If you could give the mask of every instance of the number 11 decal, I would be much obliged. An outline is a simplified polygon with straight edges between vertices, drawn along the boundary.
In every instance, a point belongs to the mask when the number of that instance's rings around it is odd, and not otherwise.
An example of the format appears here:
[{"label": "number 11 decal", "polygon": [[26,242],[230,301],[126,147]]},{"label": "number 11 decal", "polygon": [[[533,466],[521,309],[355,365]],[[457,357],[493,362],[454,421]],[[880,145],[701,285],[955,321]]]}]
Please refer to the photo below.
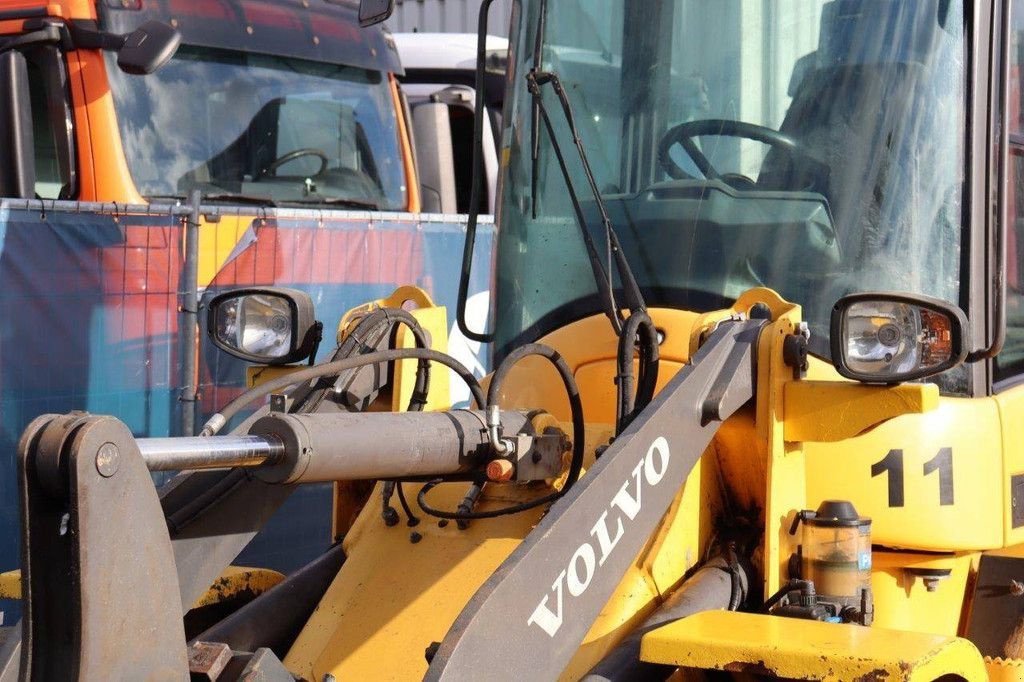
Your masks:
[{"label": "number 11 decal", "polygon": [[[902,449],[893,449],[881,460],[873,464],[871,468],[871,476],[875,477],[884,473],[888,473],[888,507],[903,507],[905,500],[904,467],[904,454]],[[923,475],[927,476],[937,471],[939,475],[939,506],[950,506],[954,504],[954,490],[952,452],[952,448],[945,447],[940,449],[934,457],[923,465]]]}]

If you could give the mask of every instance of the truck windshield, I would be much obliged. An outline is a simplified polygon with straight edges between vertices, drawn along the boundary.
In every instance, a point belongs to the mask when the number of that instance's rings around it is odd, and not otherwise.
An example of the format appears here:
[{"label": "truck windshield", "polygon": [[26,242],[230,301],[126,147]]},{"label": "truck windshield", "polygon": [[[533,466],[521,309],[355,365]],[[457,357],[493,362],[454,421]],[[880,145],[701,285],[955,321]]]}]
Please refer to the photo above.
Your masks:
[{"label": "truck windshield", "polygon": [[406,204],[405,176],[392,93],[386,75],[376,71],[282,57],[182,46],[173,59],[157,73],[143,77],[126,75],[111,61],[108,68],[125,155],[137,188],[143,196],[186,196],[194,188],[210,195],[243,195],[281,202],[344,202],[400,211]]},{"label": "truck windshield", "polygon": [[[827,357],[829,311],[839,297],[854,291],[894,290],[927,294],[959,304],[965,170],[966,62],[965,13],[962,0],[675,0],[660,2],[617,0],[549,0],[541,68],[560,75],[612,221],[649,305],[704,311],[724,307],[747,289],[767,285],[801,306],[812,331],[812,350]],[[520,56],[509,120],[523,133],[513,136],[500,222],[497,276],[496,352],[500,357],[511,345],[601,311],[601,303],[557,160],[542,125],[536,179],[531,158],[531,99],[524,80],[532,61],[540,2],[529,4],[516,49]],[[604,245],[597,212],[551,87],[543,94],[596,244]]]}]

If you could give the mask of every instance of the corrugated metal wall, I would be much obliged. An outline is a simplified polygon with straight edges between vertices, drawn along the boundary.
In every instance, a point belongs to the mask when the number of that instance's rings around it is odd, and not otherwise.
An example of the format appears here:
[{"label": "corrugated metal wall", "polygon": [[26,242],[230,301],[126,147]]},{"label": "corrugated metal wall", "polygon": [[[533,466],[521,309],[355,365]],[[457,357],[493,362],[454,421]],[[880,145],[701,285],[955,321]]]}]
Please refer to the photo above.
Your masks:
[{"label": "corrugated metal wall", "polygon": [[[480,7],[482,0],[397,0],[395,12],[386,24],[392,32],[414,32],[476,33]],[[497,0],[491,5],[490,16],[490,34],[495,35],[507,36],[512,0]]]}]

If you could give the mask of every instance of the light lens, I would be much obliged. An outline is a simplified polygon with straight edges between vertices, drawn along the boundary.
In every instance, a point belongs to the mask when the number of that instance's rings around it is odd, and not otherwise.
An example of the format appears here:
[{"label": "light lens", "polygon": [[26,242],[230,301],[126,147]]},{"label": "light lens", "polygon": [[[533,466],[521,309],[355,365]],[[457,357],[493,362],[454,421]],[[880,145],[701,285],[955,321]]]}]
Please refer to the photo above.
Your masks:
[{"label": "light lens", "polygon": [[292,351],[292,331],[293,323],[291,306],[285,298],[267,294],[249,294],[223,301],[217,310],[216,319],[216,334],[219,340],[228,346],[251,355],[269,359],[286,357]]},{"label": "light lens", "polygon": [[939,367],[949,362],[954,355],[953,321],[943,312],[904,302],[871,300],[852,303],[846,311],[843,327],[843,337],[845,341],[845,357],[847,368],[859,374],[874,377],[882,381]]}]

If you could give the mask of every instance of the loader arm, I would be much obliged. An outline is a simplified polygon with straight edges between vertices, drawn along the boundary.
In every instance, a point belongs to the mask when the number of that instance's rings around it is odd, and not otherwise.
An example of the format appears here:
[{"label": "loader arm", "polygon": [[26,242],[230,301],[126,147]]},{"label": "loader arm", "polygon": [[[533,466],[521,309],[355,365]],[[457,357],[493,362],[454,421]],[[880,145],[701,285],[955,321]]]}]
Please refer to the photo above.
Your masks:
[{"label": "loader arm", "polygon": [[[187,586],[201,571],[221,571],[233,557],[209,558],[200,572],[174,559],[176,541],[150,477],[150,470],[229,466],[245,481],[283,491],[302,483],[405,475],[464,475],[494,458],[482,413],[458,410],[441,413],[414,413],[271,415],[254,422],[247,436],[139,440],[117,419],[80,414],[38,417],[19,442],[23,527],[23,588],[26,615],[22,622],[21,680],[185,678],[193,662],[182,626]],[[529,677],[554,678],[561,673],[642,545],[647,541],[723,420],[754,396],[755,349],[764,320],[721,322],[691,361],[617,439],[584,477],[555,503],[546,517],[465,607],[434,658],[427,679],[470,679],[485,668],[510,679]],[[533,463],[561,462],[563,437],[532,432],[531,412],[500,412],[505,434],[532,434],[521,441],[533,444],[512,455]],[[223,548],[252,531],[254,516],[215,505],[206,510],[207,530],[196,537]],[[257,649],[239,663],[258,667],[266,679],[292,679],[268,649]],[[550,477],[550,470],[523,465],[517,470],[532,481]],[[376,436],[383,430],[394,435],[386,444]]]},{"label": "loader arm", "polygon": [[478,678],[485,669],[490,679],[558,679],[636,555],[646,543],[722,422],[754,396],[756,346],[764,320],[723,322],[694,357],[616,440],[574,488],[554,505],[548,514],[467,604],[436,653],[427,674],[426,680],[458,680]]}]

